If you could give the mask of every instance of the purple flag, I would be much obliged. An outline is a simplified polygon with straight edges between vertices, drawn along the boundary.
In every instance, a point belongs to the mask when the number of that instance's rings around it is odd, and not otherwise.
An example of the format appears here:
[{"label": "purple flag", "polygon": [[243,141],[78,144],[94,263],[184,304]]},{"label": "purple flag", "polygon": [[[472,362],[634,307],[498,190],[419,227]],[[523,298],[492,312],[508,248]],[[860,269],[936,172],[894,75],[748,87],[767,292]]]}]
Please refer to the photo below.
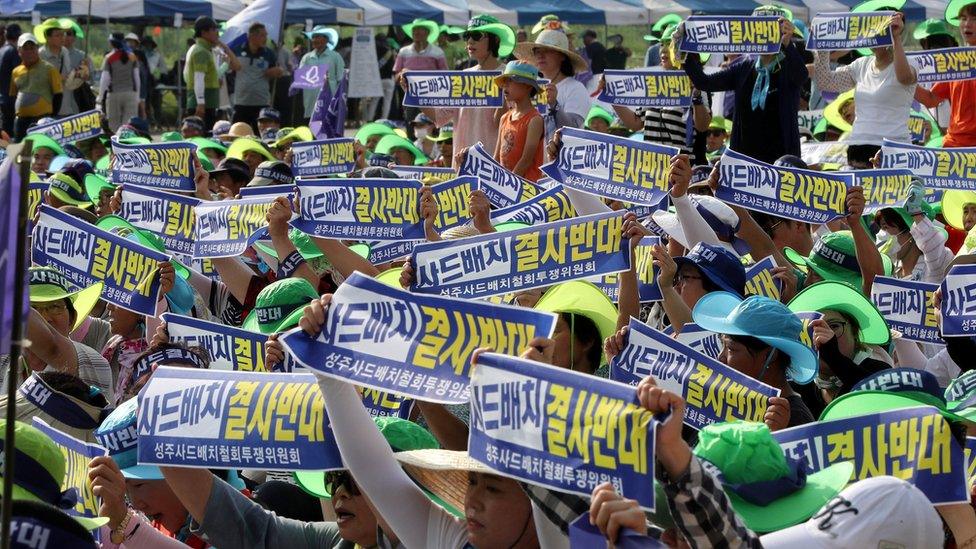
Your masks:
[{"label": "purple flag", "polygon": [[343,74],[342,78],[338,84],[338,89],[332,97],[327,110],[323,121],[322,132],[326,134],[321,137],[328,138],[338,138],[344,136],[344,128],[347,112],[347,97],[349,70],[345,70]]},{"label": "purple flag", "polygon": [[324,127],[326,112],[331,103],[333,97],[327,78],[323,82],[321,90],[316,100],[309,122],[309,128],[316,139],[332,138]]},{"label": "purple flag", "polygon": [[299,90],[310,89],[316,89],[323,85],[327,80],[326,76],[329,70],[329,64],[323,64],[319,65],[310,65],[297,68],[293,74],[293,81],[289,88],[289,97],[297,94]]},{"label": "purple flag", "polygon": [[[5,158],[0,166],[0,233],[3,237],[0,246],[0,354],[9,354],[10,350],[14,320],[15,307],[21,307],[21,320],[26,318],[27,299],[26,290],[19,303],[14,292],[16,277],[25,275],[17,272],[17,253],[27,253],[17,250],[18,222],[18,210],[21,206],[22,183],[18,167],[14,160],[16,156],[12,155]],[[23,287],[27,288],[26,282]]]}]

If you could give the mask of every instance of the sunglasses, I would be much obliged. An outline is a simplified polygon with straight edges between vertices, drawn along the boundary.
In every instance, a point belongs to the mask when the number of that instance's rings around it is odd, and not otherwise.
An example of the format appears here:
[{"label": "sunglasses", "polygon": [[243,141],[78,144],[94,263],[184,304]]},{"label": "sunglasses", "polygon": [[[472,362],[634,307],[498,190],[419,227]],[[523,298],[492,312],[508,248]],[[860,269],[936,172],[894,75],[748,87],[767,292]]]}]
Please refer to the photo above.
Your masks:
[{"label": "sunglasses", "polygon": [[486,36],[486,33],[479,31],[466,31],[461,35],[466,42],[468,40],[479,41]]},{"label": "sunglasses", "polygon": [[357,496],[361,494],[349,471],[343,470],[341,471],[331,471],[325,473],[325,485],[328,489],[329,493],[335,496],[340,488],[345,488],[351,496]]}]

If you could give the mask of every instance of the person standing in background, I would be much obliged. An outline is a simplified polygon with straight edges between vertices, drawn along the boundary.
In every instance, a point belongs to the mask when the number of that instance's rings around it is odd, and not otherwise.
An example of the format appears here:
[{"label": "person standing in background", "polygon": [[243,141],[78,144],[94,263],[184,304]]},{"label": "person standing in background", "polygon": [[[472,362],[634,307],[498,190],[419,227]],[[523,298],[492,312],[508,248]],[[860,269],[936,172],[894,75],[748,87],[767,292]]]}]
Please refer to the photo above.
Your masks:
[{"label": "person standing in background", "polygon": [[236,48],[235,53],[239,61],[239,68],[236,72],[235,88],[233,106],[234,104],[233,122],[246,122],[251,125],[256,135],[260,135],[257,120],[262,110],[271,104],[271,93],[270,82],[284,74],[284,70],[278,66],[275,53],[267,46],[268,32],[263,23],[255,22],[249,27],[246,41]]},{"label": "person standing in background", "polygon": [[155,87],[159,81],[163,60],[162,56],[157,49],[157,45],[154,39],[150,35],[142,36],[142,46],[145,53],[147,68],[150,79],[147,85],[148,89],[148,98],[147,107],[149,118],[152,122],[159,124],[161,115],[161,96]]},{"label": "person standing in background", "polygon": [[608,37],[607,39],[611,46],[606,52],[606,68],[622,70],[626,69],[627,60],[632,54],[631,50],[623,47],[623,36],[619,34],[615,34]]},{"label": "person standing in background", "polygon": [[10,95],[15,97],[15,114],[14,129],[15,139],[20,140],[25,136],[28,128],[42,117],[52,116],[60,109],[63,95],[63,90],[60,75],[54,67],[40,59],[38,42],[33,34],[25,33],[18,37],[17,45],[21,64],[13,69],[9,91]]},{"label": "person standing in background", "polygon": [[[311,40],[312,49],[302,57],[299,66],[303,67],[313,65],[327,65],[326,78],[331,91],[337,90],[339,81],[345,69],[345,63],[340,55],[334,50],[338,43],[338,32],[331,28],[323,26],[318,26],[305,35]],[[316,100],[321,89],[304,89],[303,94],[304,116],[306,126],[313,112]]]},{"label": "person standing in background", "polygon": [[595,75],[602,74],[607,66],[607,51],[604,45],[597,40],[597,33],[591,29],[587,29],[582,36],[587,56],[590,61],[590,71]]},{"label": "person standing in background", "polygon": [[[88,84],[92,74],[93,68],[92,62],[86,52],[75,47],[78,38],[84,38],[84,34],[78,23],[71,19],[62,18],[61,20],[67,27],[64,32],[64,48],[67,52],[69,73],[64,83],[65,94],[61,111],[61,115],[75,114],[93,108],[94,96]],[[87,95],[80,102],[76,96],[80,93],[79,88],[83,88],[83,93]]]},{"label": "person standing in background", "polygon": [[[34,35],[42,45],[38,52],[41,59],[55,68],[61,76],[62,88],[65,88],[64,84],[71,72],[69,66],[70,62],[68,52],[64,46],[66,26],[70,29],[70,25],[63,25],[61,20],[56,18],[49,18],[34,28]],[[73,114],[77,111],[65,113],[65,109],[71,111],[74,102],[67,97],[72,94],[65,94],[61,107],[55,114],[60,115]],[[69,101],[72,105],[68,105]]]},{"label": "person standing in background", "polygon": [[[436,22],[425,19],[417,19],[402,27],[403,32],[412,37],[413,43],[405,46],[400,49],[394,64],[393,71],[399,81],[404,71],[415,70],[448,70],[444,52],[433,42],[437,40],[440,32],[440,27]],[[403,107],[404,120],[409,121],[414,119],[420,111],[417,107]],[[411,140],[415,139],[413,128],[408,125],[407,129],[408,135]]]},{"label": "person standing in background", "polygon": [[10,135],[14,135],[15,105],[16,94],[10,93],[13,69],[22,63],[17,48],[17,41],[21,33],[21,27],[14,22],[6,26],[4,33],[5,43],[0,49],[0,129]]},{"label": "person standing in background", "polygon": [[194,21],[194,32],[195,42],[188,50],[184,67],[184,78],[191,93],[187,93],[187,109],[189,113],[204,119],[204,127],[210,128],[216,120],[216,112],[219,105],[219,97],[220,83],[212,50],[219,41],[217,24],[211,17],[201,16]]},{"label": "person standing in background", "polygon": [[146,114],[148,94],[148,84],[150,80],[150,76],[148,66],[148,61],[141,45],[140,37],[134,33],[128,33],[125,37],[126,44],[136,57],[138,63],[136,68],[139,72],[139,80],[140,84],[139,89],[138,105],[139,117],[146,118]]},{"label": "person standing in background", "polygon": [[109,127],[113,133],[130,118],[139,114],[139,102],[140,78],[137,57],[127,46],[121,33],[114,33],[108,38],[113,49],[105,56],[103,62],[97,104],[97,108],[102,109],[103,104]]}]

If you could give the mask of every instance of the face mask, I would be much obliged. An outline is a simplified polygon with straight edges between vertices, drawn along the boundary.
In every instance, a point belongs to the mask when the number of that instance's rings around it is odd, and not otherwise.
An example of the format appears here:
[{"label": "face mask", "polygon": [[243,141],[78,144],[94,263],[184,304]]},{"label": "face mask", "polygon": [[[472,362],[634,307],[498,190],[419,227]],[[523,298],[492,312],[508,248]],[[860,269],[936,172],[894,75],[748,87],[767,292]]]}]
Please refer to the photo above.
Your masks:
[{"label": "face mask", "polygon": [[417,140],[424,140],[425,138],[428,134],[429,133],[427,128],[423,128],[417,127],[419,128],[416,128],[414,133],[415,133]]}]

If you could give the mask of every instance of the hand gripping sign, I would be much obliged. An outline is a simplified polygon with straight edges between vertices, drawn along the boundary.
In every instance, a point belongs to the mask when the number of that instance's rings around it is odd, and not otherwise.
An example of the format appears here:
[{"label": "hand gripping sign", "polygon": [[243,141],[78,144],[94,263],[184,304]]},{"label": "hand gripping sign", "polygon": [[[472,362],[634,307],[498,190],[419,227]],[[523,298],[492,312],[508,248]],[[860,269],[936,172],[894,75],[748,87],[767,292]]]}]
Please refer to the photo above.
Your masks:
[{"label": "hand gripping sign", "polygon": [[833,13],[819,13],[811,21],[807,43],[807,50],[845,50],[861,48],[872,48],[890,46],[892,42],[890,24],[891,16],[895,13],[890,11],[853,13],[849,12]]},{"label": "hand gripping sign", "polygon": [[779,52],[781,47],[780,25],[777,17],[771,16],[691,16],[684,23],[684,32],[679,43],[679,51],[695,53],[721,53],[766,54]]},{"label": "hand gripping sign", "polygon": [[882,168],[891,168],[906,169],[925,180],[926,187],[944,189],[967,190],[976,190],[976,147],[961,148],[930,148],[892,141],[884,139],[882,149]]}]

